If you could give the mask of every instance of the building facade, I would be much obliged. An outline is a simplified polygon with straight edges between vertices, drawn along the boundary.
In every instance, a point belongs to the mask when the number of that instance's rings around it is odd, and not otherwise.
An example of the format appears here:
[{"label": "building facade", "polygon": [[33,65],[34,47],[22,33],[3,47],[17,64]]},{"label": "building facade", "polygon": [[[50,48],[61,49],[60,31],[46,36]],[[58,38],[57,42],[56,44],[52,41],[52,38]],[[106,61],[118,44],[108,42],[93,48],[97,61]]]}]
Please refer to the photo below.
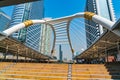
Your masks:
[{"label": "building facade", "polygon": [[[42,19],[44,18],[44,5],[43,0],[41,0],[39,1],[33,2],[21,4],[15,6],[13,13],[11,22],[10,27],[12,27],[12,26],[25,21],[25,20]],[[17,39],[25,44],[29,47],[35,50],[40,52],[41,48],[42,48],[41,43],[42,43],[41,41],[42,35],[41,32],[44,32],[41,26],[43,25],[40,24],[36,24],[31,26],[30,27],[22,29],[17,32],[13,33],[12,36],[13,37]],[[45,37],[47,36],[42,36],[44,37]],[[44,51],[43,55],[45,53]]]},{"label": "building facade", "polygon": [[8,28],[10,21],[10,17],[8,16],[0,9],[0,31],[2,31]]},{"label": "building facade", "polygon": [[51,27],[45,24],[43,24],[41,28],[41,40],[40,44],[41,48],[40,47],[40,52],[45,54],[46,55],[52,55],[49,53],[51,53],[50,49],[51,45],[51,35],[52,37],[51,32],[52,32]]},{"label": "building facade", "polygon": [[[108,19],[112,21],[115,21],[115,17],[113,8],[112,4],[112,0],[87,0],[86,2],[86,6],[85,11],[93,12],[94,13]],[[104,27],[100,25],[99,24],[92,21],[86,20],[85,19],[86,26],[85,24],[86,31],[86,35],[87,47],[89,47],[102,33],[107,29],[102,28]]]}]

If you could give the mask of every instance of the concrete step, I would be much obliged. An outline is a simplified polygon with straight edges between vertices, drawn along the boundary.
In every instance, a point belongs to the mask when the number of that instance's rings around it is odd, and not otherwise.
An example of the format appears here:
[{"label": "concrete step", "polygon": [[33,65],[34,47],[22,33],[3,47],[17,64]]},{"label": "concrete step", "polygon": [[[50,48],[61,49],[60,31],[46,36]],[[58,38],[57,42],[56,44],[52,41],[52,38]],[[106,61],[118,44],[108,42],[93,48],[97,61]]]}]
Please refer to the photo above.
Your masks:
[{"label": "concrete step", "polygon": [[15,75],[13,74],[22,75],[31,75],[44,76],[60,76],[63,77],[61,76],[65,77],[69,74],[65,73],[41,73],[33,72],[35,73],[31,72],[14,72],[16,71],[12,72],[7,72],[9,71],[2,73],[2,75],[7,75],[8,74]]},{"label": "concrete step", "polygon": [[0,75],[0,77],[12,78],[16,78],[27,79],[40,80],[67,80],[67,77],[63,77],[53,76],[44,76],[30,75],[26,75],[12,74],[2,75],[4,74]]}]

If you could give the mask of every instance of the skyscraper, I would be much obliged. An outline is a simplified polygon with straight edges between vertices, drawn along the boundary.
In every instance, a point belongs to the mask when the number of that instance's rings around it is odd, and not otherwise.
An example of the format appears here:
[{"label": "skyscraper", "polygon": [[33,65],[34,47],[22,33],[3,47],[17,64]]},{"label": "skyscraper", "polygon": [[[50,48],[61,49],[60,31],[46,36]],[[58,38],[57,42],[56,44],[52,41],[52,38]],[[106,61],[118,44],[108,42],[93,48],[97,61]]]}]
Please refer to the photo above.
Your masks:
[{"label": "skyscraper", "polygon": [[51,30],[50,26],[49,26],[45,24],[43,26],[42,24],[41,31],[41,40],[40,47],[41,45],[40,52],[46,54],[46,55],[50,55],[51,51],[50,50],[50,45],[51,41],[50,40],[52,35],[51,34],[52,30]]},{"label": "skyscraper", "polygon": [[[13,13],[11,22],[10,27],[12,27],[12,26],[25,21],[25,20],[36,19],[42,19],[44,16],[44,9],[43,11],[44,7],[43,4],[43,0],[41,0],[39,1],[33,2],[21,4],[15,6]],[[35,24],[37,25],[33,25],[28,28],[26,28],[22,29],[17,32],[12,34],[13,37],[24,43],[28,46],[32,48],[37,51],[40,51],[40,38],[41,34],[40,36],[41,30],[41,25],[39,24]]]},{"label": "skyscraper", "polygon": [[[85,11],[93,12],[94,13],[99,15],[112,21],[115,21],[115,17],[113,7],[112,5],[112,1],[110,0],[87,0],[86,2],[86,6]],[[85,23],[89,25],[85,25],[86,30],[86,34],[87,46],[88,48],[92,43],[93,42],[94,42],[96,38],[97,38],[103,33],[105,29],[103,28],[104,27],[92,21],[86,20],[85,19]]]},{"label": "skyscraper", "polygon": [[10,20],[10,17],[8,16],[0,9],[0,31],[2,31],[8,28]]}]

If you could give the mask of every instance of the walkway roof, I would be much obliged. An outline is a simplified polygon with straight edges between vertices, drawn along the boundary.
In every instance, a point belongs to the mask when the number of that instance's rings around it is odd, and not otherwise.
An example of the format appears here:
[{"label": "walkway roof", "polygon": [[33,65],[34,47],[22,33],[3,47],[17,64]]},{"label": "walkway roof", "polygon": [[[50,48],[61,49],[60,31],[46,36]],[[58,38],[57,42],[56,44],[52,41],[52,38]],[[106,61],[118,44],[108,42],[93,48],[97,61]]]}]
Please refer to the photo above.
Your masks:
[{"label": "walkway roof", "polygon": [[[25,56],[29,58],[36,59],[40,59],[38,60],[43,59],[48,59],[49,57],[38,52],[28,47],[22,43],[10,37],[6,37],[4,34],[0,33],[0,38],[1,36],[0,40],[1,38],[0,43],[0,52],[6,53],[5,52],[7,49],[8,51],[8,53],[13,53],[11,54],[17,55],[17,52],[19,56],[21,56],[25,57]],[[3,38],[5,39],[2,39]]]},{"label": "walkway roof", "polygon": [[[118,43],[119,41],[120,43],[120,36],[117,35],[111,31],[106,30],[100,37],[93,42],[91,46],[84,51],[79,55],[74,58],[91,58],[94,54],[94,57],[98,57],[99,54],[101,57],[105,56],[105,54],[106,50],[107,50],[117,47]],[[120,18],[113,27],[112,30],[116,30],[115,29],[119,30],[120,28]]]}]

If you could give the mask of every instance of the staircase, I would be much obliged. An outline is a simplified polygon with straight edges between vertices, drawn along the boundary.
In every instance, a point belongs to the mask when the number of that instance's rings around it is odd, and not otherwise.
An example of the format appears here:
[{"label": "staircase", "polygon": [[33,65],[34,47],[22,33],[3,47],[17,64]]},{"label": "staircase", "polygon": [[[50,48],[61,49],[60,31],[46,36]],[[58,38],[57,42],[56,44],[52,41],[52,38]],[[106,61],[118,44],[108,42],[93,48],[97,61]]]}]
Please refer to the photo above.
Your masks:
[{"label": "staircase", "polygon": [[73,64],[72,67],[72,80],[114,80],[112,79],[116,80],[120,80],[120,65],[115,64],[117,65],[112,65],[108,64],[110,65],[105,64],[107,65],[101,64],[83,64],[79,65],[77,64]]},{"label": "staircase", "polygon": [[0,80],[67,80],[67,79],[66,75],[67,77],[68,68],[68,64],[52,64],[36,63],[19,63],[15,64],[12,68],[11,66],[7,71],[0,74]]},{"label": "staircase", "polygon": [[102,64],[56,64],[40,63],[14,63],[4,62],[0,62],[0,80],[120,80],[120,64],[104,64],[106,65]]}]

